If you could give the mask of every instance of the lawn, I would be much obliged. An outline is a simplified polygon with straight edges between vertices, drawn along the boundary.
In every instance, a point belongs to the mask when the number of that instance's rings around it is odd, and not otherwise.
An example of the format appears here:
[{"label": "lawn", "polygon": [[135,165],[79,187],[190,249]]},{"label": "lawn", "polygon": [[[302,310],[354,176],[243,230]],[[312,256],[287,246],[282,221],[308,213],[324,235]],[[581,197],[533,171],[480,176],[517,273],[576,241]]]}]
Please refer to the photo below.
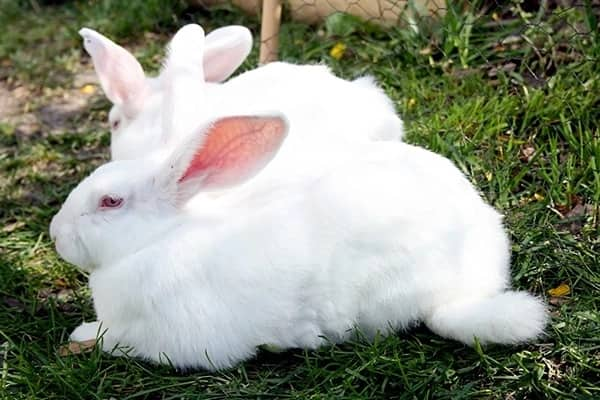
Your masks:
[{"label": "lawn", "polygon": [[[259,33],[258,21],[228,6],[209,12],[188,8],[180,1],[152,0],[122,8],[123,1],[50,1],[0,0],[0,399],[261,398],[362,398],[443,399],[600,398],[600,61],[599,2],[583,1],[577,6],[559,8],[554,2],[483,1],[451,7],[439,21],[417,20],[412,27],[382,29],[347,17],[334,16],[315,28],[285,20],[282,30],[280,59],[297,62],[325,62],[339,75],[350,78],[368,74],[376,76],[406,122],[407,140],[449,157],[470,178],[486,199],[505,215],[513,250],[512,269],[513,285],[547,298],[552,316],[546,336],[531,344],[515,347],[494,346],[470,348],[436,336],[423,327],[368,343],[362,340],[314,351],[261,352],[256,359],[220,373],[184,372],[131,359],[111,357],[96,350],[66,356],[60,349],[79,322],[95,318],[85,275],[58,258],[48,235],[48,223],[72,188],[97,166],[108,160],[109,131],[106,121],[109,104],[96,83],[89,57],[84,53],[77,30],[84,25],[99,30],[131,49],[149,71],[158,70],[169,35],[186,22],[197,21],[207,29],[238,22]],[[256,47],[241,70],[256,67]],[[539,11],[537,3],[547,4],[548,9]]]}]

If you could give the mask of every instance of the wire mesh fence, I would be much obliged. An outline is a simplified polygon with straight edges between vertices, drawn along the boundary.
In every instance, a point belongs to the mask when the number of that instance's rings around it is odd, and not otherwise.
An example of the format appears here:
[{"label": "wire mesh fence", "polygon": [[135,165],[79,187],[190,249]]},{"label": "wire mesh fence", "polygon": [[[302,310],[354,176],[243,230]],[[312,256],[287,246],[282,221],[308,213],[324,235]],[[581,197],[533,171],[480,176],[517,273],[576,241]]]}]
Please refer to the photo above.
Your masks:
[{"label": "wire mesh fence", "polygon": [[[336,14],[341,13],[354,16],[366,23],[372,23],[385,27],[406,25],[406,22],[414,21],[415,17],[424,16],[439,16],[445,14],[445,7],[442,0],[334,0],[287,0],[284,4],[290,19],[309,24],[316,24]],[[263,3],[260,62],[265,63],[277,59],[279,13],[277,10],[281,9],[282,0],[265,0]],[[274,14],[271,10],[275,10]]]},{"label": "wire mesh fence", "polygon": [[[432,65],[461,74],[468,73],[472,68],[484,69],[492,80],[500,73],[535,86],[544,83],[561,64],[596,62],[598,58],[598,20],[600,16],[600,0],[509,0],[454,1],[436,0],[194,0],[206,6],[229,1],[247,12],[261,15],[261,39],[260,62],[265,63],[279,59],[278,52],[281,25],[292,21],[315,25],[324,23],[333,28],[333,35],[343,36],[348,26],[360,23],[374,27],[381,33],[403,38],[405,42],[399,46],[397,40],[390,40],[387,56],[394,57],[400,49]],[[342,40],[337,46],[332,47],[330,54],[333,58],[343,58],[346,50]]]}]

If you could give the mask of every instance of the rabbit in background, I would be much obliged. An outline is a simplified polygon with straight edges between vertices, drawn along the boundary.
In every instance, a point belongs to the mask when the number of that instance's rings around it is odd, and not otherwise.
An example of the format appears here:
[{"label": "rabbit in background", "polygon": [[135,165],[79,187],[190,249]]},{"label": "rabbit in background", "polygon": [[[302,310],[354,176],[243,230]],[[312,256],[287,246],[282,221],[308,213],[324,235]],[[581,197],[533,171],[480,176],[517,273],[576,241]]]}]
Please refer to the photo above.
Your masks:
[{"label": "rabbit in background", "polygon": [[[314,142],[323,145],[327,140],[337,147],[349,142],[379,140],[397,140],[403,137],[403,121],[396,115],[392,102],[370,77],[363,77],[351,82],[336,77],[325,65],[296,65],[282,62],[272,63],[244,73],[223,83],[246,58],[252,45],[252,37],[248,29],[240,26],[223,27],[205,35],[200,25],[190,24],[180,29],[169,44],[164,66],[158,78],[146,78],[140,64],[129,52],[93,30],[84,28],[80,31],[87,51],[91,56],[105,94],[114,103],[109,115],[111,130],[111,154],[113,160],[139,158],[157,150],[171,149],[207,116],[219,115],[219,110],[224,109],[223,116],[235,109],[237,113],[250,114],[259,110],[276,109],[286,113],[294,125],[296,116],[288,109],[299,110],[298,105],[303,105],[304,112],[301,118],[313,121],[315,128],[302,133],[304,143],[310,148]],[[322,123],[335,123],[341,128],[330,132],[331,137],[325,138],[312,135]],[[175,120],[181,128],[167,126]]]},{"label": "rabbit in background", "polygon": [[[111,154],[113,159],[127,159],[140,157],[160,147],[161,118],[163,113],[161,108],[164,83],[164,73],[160,74],[156,77],[146,77],[141,65],[133,55],[101,34],[89,28],[82,28],[79,32],[83,39],[84,48],[91,55],[94,66],[104,92],[113,105],[109,113],[109,123],[111,131]],[[251,51],[252,43],[252,35],[246,27],[233,25],[214,30],[193,48],[190,57],[199,58],[200,79],[208,83],[216,83],[224,81],[241,65]]]},{"label": "rabbit in background", "polygon": [[[407,329],[421,321],[439,335],[471,345],[476,337],[481,343],[517,344],[541,336],[548,317],[544,303],[528,293],[510,290],[509,242],[499,214],[482,200],[475,189],[450,161],[430,151],[400,142],[373,141],[337,147],[313,145],[310,160],[294,156],[284,162],[278,159],[293,155],[292,124],[283,113],[263,113],[208,117],[165,155],[110,162],[100,167],[74,189],[51,222],[50,233],[61,257],[87,271],[98,321],[81,324],[70,337],[78,342],[102,335],[103,350],[110,351],[121,345],[130,349],[130,355],[159,362],[169,361],[178,368],[221,369],[255,356],[258,346],[267,344],[283,348],[311,348],[347,340],[357,328],[368,337]],[[307,122],[296,129],[314,128],[316,137],[336,135],[334,124],[317,127]],[[193,196],[196,207],[185,206]],[[370,134],[364,130],[348,134]]]}]

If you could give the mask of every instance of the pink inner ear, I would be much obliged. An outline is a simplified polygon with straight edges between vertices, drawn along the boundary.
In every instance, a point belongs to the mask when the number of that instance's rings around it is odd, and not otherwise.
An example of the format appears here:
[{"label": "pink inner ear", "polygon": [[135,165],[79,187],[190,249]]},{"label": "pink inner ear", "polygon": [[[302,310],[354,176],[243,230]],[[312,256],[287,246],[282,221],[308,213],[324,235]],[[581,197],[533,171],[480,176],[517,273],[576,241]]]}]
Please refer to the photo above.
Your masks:
[{"label": "pink inner ear", "polygon": [[194,156],[187,169],[178,181],[182,183],[193,178],[202,177],[202,189],[210,189],[234,185],[242,182],[250,178],[257,173],[272,159],[285,138],[286,132],[286,124],[284,120],[278,117],[228,117],[217,121],[209,130],[201,148]]},{"label": "pink inner ear", "polygon": [[209,58],[205,56],[204,67],[204,78],[206,82],[221,82],[231,75],[237,66],[238,66],[237,59],[232,56],[222,55],[215,55]]},{"label": "pink inner ear", "polygon": [[84,38],[84,46],[92,58],[93,63],[103,89],[108,98],[115,104],[121,104],[136,101],[135,96],[141,96],[145,85],[145,77],[143,69],[135,57],[125,49],[96,32],[83,28],[80,32]]},{"label": "pink inner ear", "polygon": [[203,65],[204,65],[204,77],[206,82],[220,82],[226,79],[237,69],[250,53],[252,46],[252,36],[249,30],[245,27],[233,25],[216,29],[206,36]]},{"label": "pink inner ear", "polygon": [[240,65],[244,60],[248,54],[248,53],[241,43],[240,45],[229,49],[206,49],[204,57],[203,67],[204,69],[204,78],[206,82],[221,82],[228,78]]}]

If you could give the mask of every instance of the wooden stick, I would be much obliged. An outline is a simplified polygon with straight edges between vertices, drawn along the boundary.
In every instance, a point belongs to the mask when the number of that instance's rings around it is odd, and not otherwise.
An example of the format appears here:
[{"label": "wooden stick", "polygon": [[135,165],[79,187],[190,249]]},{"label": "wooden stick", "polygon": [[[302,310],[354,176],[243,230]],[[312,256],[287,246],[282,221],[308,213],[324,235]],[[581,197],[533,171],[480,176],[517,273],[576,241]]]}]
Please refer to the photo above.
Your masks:
[{"label": "wooden stick", "polygon": [[264,64],[278,60],[279,30],[280,28],[282,7],[281,0],[263,0],[261,28],[261,42],[259,60],[259,64]]}]

